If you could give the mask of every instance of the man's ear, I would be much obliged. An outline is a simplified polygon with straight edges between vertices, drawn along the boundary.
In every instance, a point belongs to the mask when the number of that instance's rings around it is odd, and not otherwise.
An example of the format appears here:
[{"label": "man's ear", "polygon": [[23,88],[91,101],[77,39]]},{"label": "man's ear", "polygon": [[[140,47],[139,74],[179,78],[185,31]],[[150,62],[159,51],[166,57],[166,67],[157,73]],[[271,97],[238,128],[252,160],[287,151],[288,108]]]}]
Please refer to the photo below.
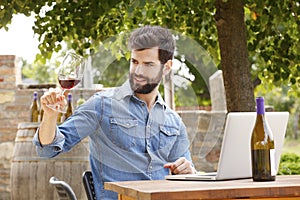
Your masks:
[{"label": "man's ear", "polygon": [[164,65],[163,73],[164,77],[166,75],[171,71],[173,62],[172,60],[168,60]]}]

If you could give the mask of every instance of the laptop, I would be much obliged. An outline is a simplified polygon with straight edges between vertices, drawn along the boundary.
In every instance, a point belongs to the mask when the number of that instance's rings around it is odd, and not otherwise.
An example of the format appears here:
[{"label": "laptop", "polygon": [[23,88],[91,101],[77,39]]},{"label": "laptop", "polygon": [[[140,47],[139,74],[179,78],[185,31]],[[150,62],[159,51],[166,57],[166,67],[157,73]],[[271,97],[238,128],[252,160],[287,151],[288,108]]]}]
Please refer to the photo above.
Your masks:
[{"label": "laptop", "polygon": [[[224,132],[220,155],[218,165],[217,172],[198,172],[197,174],[167,175],[164,179],[171,180],[227,180],[248,178],[252,178],[251,157],[250,143],[252,132],[256,118],[256,112],[231,112],[227,114]],[[275,144],[275,163],[276,171],[278,171],[281,153],[284,142],[285,135],[289,116],[289,112],[266,112],[265,115],[269,125],[273,133]]]}]

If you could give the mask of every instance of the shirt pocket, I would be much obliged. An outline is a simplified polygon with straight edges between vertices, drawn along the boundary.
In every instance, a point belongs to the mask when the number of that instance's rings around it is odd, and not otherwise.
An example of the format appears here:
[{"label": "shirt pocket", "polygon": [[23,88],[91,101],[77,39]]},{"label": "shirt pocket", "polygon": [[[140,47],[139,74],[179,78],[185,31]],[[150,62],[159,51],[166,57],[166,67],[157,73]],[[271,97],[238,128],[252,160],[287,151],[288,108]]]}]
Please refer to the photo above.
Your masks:
[{"label": "shirt pocket", "polygon": [[108,136],[112,143],[114,143],[116,146],[125,150],[128,150],[134,146],[135,146],[135,143],[137,131],[138,122],[136,119],[122,118],[110,118],[110,133]]},{"label": "shirt pocket", "polygon": [[171,149],[176,141],[177,137],[179,134],[179,129],[175,127],[163,125],[162,126],[161,124],[160,129],[159,149],[167,148],[168,151],[171,150]]}]

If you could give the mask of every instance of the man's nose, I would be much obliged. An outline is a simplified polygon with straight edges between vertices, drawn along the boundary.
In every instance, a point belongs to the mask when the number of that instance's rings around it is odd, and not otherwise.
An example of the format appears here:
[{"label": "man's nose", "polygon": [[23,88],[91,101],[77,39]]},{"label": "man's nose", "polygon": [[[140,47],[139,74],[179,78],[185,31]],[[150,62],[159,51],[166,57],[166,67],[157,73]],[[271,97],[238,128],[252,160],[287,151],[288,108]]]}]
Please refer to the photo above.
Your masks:
[{"label": "man's nose", "polygon": [[144,74],[144,68],[142,64],[140,64],[136,66],[135,70],[135,74],[140,75]]}]

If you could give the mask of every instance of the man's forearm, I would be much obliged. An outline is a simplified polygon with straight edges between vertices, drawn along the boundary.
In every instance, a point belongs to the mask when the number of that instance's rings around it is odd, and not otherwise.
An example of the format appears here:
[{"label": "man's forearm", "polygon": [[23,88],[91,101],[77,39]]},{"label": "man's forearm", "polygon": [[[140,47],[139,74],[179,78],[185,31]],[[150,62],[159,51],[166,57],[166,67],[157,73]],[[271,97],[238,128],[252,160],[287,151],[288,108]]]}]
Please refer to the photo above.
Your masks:
[{"label": "man's forearm", "polygon": [[38,136],[39,136],[39,140],[42,145],[46,145],[52,143],[55,137],[56,127],[56,123],[57,117],[49,117],[46,115],[42,117],[44,118],[43,119],[40,125]]}]

